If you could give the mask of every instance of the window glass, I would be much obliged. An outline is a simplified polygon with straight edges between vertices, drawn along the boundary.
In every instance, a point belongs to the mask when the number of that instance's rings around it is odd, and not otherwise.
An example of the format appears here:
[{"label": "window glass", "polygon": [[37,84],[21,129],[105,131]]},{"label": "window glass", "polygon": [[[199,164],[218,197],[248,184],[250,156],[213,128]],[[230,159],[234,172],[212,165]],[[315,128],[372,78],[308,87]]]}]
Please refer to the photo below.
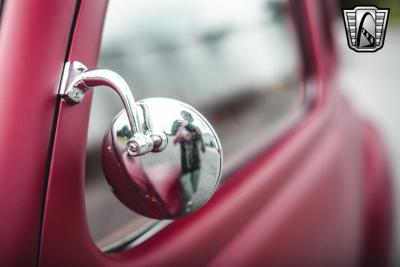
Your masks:
[{"label": "window glass", "polygon": [[[187,102],[201,111],[210,121],[219,135],[223,146],[225,171],[233,170],[242,164],[274,138],[284,121],[301,110],[302,102],[299,80],[299,56],[286,2],[269,0],[244,0],[240,1],[218,0],[137,0],[133,1],[111,0],[106,18],[99,62],[100,67],[111,69],[123,76],[131,86],[135,99],[141,99],[149,97],[168,97]],[[103,134],[110,125],[112,119],[122,108],[119,98],[107,90],[96,90],[94,97],[89,132],[87,163],[87,206],[89,223],[94,239],[104,245],[104,237],[119,227],[126,225],[114,238],[119,236],[148,221],[123,207],[109,191],[101,171],[100,158],[100,146]]]}]

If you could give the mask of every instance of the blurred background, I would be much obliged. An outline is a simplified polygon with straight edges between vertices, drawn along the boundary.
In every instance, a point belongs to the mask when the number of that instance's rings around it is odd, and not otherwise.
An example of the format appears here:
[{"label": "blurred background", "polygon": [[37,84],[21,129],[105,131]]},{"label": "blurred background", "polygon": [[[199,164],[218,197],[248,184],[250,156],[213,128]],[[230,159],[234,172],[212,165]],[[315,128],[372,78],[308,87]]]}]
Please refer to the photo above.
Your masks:
[{"label": "blurred background", "polygon": [[340,17],[337,22],[336,29],[336,41],[340,50],[339,57],[340,55],[339,79],[342,86],[343,93],[347,95],[352,102],[353,106],[363,115],[373,121],[381,135],[386,147],[391,165],[394,179],[393,187],[396,207],[396,216],[393,255],[395,266],[400,266],[400,168],[399,160],[400,156],[400,74],[399,70],[400,54],[400,1],[390,0],[363,1],[343,0],[340,2],[342,7],[349,8],[362,4],[369,5],[373,4],[381,8],[390,8],[389,23],[387,29],[384,48],[375,53],[357,53],[348,48],[343,25]]},{"label": "blurred background", "polygon": [[[300,60],[296,37],[283,0],[252,0],[240,1],[218,0],[138,0],[134,1],[110,0],[102,43],[99,66],[115,70],[125,78],[131,86],[136,99],[161,96],[175,98],[193,105],[209,118],[220,136],[224,149],[225,171],[230,170],[258,151],[256,147],[250,145],[239,150],[236,144],[243,138],[262,140],[266,145],[301,118],[307,109],[307,85],[300,80]],[[339,52],[339,68],[338,77],[343,93],[347,95],[356,109],[366,117],[374,121],[382,135],[392,164],[395,180],[394,189],[400,193],[400,167],[396,161],[400,155],[400,142],[398,138],[400,131],[400,78],[398,64],[400,57],[400,0],[366,1],[341,0],[337,5],[348,9],[361,4],[376,5],[382,8],[391,8],[384,48],[375,53],[356,53],[348,47],[341,13],[338,9],[335,25],[335,39]],[[94,95],[89,131],[87,161],[86,200],[90,229],[94,238],[99,246],[104,246],[154,221],[133,213],[118,202],[109,190],[102,173],[100,161],[100,143],[113,118],[122,108],[119,98],[106,90],[97,90]],[[400,221],[397,217],[396,227],[395,251],[400,249]],[[400,255],[393,253],[396,260],[400,266]],[[396,203],[400,203],[400,198],[396,192]],[[396,207],[397,214],[400,214],[400,208]]]}]

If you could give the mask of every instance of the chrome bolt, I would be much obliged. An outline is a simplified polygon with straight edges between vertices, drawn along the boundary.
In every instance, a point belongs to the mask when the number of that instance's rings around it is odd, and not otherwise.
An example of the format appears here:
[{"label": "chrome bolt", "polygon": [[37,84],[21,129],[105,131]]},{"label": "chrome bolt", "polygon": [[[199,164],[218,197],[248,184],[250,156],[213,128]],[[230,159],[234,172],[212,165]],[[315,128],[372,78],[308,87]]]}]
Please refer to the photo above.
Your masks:
[{"label": "chrome bolt", "polygon": [[78,88],[74,87],[67,93],[67,98],[70,102],[75,103],[79,103],[83,100],[84,96],[84,91]]},{"label": "chrome bolt", "polygon": [[136,154],[139,150],[139,146],[136,142],[132,141],[128,143],[127,146],[128,152],[131,154]]},{"label": "chrome bolt", "polygon": [[162,142],[162,140],[160,136],[155,134],[151,134],[150,136],[154,144],[154,147],[158,147],[161,146]]},{"label": "chrome bolt", "polygon": [[164,132],[162,132],[157,134],[151,133],[150,132],[150,137],[153,143],[153,147],[152,152],[160,152],[164,150],[168,143],[168,138]]}]

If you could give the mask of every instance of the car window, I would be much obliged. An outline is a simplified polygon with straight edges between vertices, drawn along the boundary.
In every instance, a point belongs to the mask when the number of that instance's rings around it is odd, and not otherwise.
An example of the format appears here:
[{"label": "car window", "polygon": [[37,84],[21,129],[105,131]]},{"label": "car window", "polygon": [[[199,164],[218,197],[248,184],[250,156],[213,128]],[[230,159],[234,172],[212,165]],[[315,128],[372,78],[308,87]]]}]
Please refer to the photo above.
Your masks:
[{"label": "car window", "polygon": [[[99,67],[112,69],[124,77],[131,86],[135,99],[141,99],[151,97],[170,97],[189,103],[202,112],[214,126],[221,140],[224,152],[224,172],[233,171],[272,141],[287,128],[288,122],[302,112],[303,98],[299,76],[300,66],[297,41],[290,21],[287,3],[283,1],[269,0],[244,0],[240,1],[218,0],[139,0],[133,1],[111,0],[107,13],[99,61]],[[136,214],[121,205],[109,190],[101,171],[100,148],[102,137],[111,123],[112,119],[122,108],[119,98],[106,90],[97,90],[94,95],[90,122],[87,155],[86,200],[90,229],[99,246],[125,235],[130,231],[151,221]]]}]

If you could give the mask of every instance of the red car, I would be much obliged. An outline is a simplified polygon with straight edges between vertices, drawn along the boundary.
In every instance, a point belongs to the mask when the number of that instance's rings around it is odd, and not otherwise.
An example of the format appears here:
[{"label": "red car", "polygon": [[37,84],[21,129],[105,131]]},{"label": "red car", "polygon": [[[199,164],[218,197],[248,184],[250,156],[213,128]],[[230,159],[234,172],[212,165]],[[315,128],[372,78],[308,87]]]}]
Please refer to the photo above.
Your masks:
[{"label": "red car", "polygon": [[[274,0],[230,1],[135,1],[114,5],[111,1],[102,45],[102,35],[107,7],[107,0],[54,1],[50,0],[4,0],[1,11],[0,38],[0,79],[1,83],[0,116],[0,266],[325,266],[388,266],[391,240],[392,212],[391,180],[383,147],[373,126],[358,115],[340,92],[335,78],[338,62],[332,30],[337,8],[333,1]],[[92,124],[88,132],[93,86],[108,85],[122,98],[126,112],[115,119],[101,146],[99,136],[107,132]],[[95,95],[92,120],[109,124],[119,99]],[[142,100],[135,105],[132,94],[141,97],[172,97],[189,103]],[[116,198],[107,191],[98,161],[102,152],[103,170]],[[168,115],[180,106],[180,119],[175,121]],[[118,73],[136,86],[132,93]],[[100,55],[100,66],[117,72],[95,69]],[[127,122],[127,128],[116,128],[119,121]],[[177,155],[176,166],[167,161]],[[156,159],[147,167],[145,159]],[[147,111],[153,121],[147,122]],[[221,144],[224,151],[223,170]]]}]

